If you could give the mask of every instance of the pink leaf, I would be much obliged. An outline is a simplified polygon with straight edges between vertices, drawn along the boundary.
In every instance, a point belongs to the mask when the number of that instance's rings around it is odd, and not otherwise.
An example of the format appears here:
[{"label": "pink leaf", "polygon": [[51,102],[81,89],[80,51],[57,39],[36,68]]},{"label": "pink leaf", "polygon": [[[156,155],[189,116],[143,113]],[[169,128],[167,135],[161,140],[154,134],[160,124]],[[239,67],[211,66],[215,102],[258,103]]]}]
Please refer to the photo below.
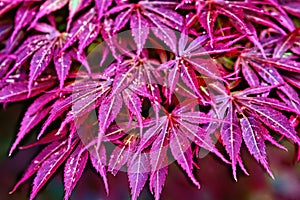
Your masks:
[{"label": "pink leaf", "polygon": [[78,36],[79,42],[78,51],[81,52],[79,53],[84,52],[84,48],[86,47],[96,39],[100,30],[99,22],[98,21],[96,17],[95,17],[90,21],[89,21],[88,25],[89,26],[84,29],[83,30]]},{"label": "pink leaf", "polygon": [[152,144],[152,146],[150,152],[150,156],[151,172],[156,171],[164,167],[166,167],[165,159],[167,156],[168,144],[167,137],[169,130],[165,129],[168,127],[168,123],[165,123],[165,127]]},{"label": "pink leaf", "polygon": [[[291,48],[296,40],[297,36],[299,33],[300,29],[299,28],[295,30],[282,38],[277,44],[274,50],[273,54],[273,58],[281,58],[286,51]],[[300,6],[300,3],[299,4]]]},{"label": "pink leaf", "polygon": [[151,13],[145,12],[145,14],[151,21],[154,25],[156,27],[151,27],[152,30],[155,36],[161,40],[170,48],[171,52],[175,53],[177,52],[176,45],[176,36],[173,30],[169,28],[160,22],[157,16]]},{"label": "pink leaf", "polygon": [[242,71],[243,75],[250,87],[252,87],[259,86],[260,84],[260,83],[259,79],[257,75],[251,67],[249,66],[245,60],[241,59],[242,65]]},{"label": "pink leaf", "polygon": [[128,160],[132,155],[132,151],[131,153],[128,147],[127,149],[125,145],[121,147],[117,146],[116,146],[112,153],[110,157],[110,160],[108,166],[108,170],[114,175],[116,175],[119,170],[120,170],[123,165],[125,165]]},{"label": "pink leaf", "polygon": [[169,102],[171,102],[171,98],[176,87],[179,79],[179,73],[180,75],[179,71],[180,69],[178,65],[178,62],[176,62],[175,66],[171,69],[169,74],[168,77],[168,81],[169,91],[168,98]]},{"label": "pink leaf", "polygon": [[[161,21],[165,23],[171,27],[180,31],[184,23],[183,17],[181,15],[174,11],[170,9],[166,9],[162,7],[149,5],[146,4],[150,4],[150,2],[147,2],[145,1],[144,5],[147,10],[150,11],[158,16],[162,16]],[[163,3],[167,3],[171,4],[171,2],[165,2]],[[157,3],[158,6],[158,0],[156,3]]]},{"label": "pink leaf", "polygon": [[129,20],[133,9],[131,6],[129,9],[124,12],[121,12],[116,18],[114,22],[114,26],[113,31],[115,33],[122,29],[127,23]]},{"label": "pink leaf", "polygon": [[83,36],[81,36],[85,30],[89,30],[90,25],[91,27],[90,22],[95,18],[95,14],[96,14],[94,7],[87,12],[87,13],[82,16],[77,20],[76,20],[72,26],[71,30],[69,31],[64,45],[61,51],[63,51],[72,46],[74,42],[75,42],[81,37],[85,39],[87,39]]},{"label": "pink leaf", "polygon": [[73,19],[76,13],[77,13],[84,8],[88,6],[91,2],[91,0],[69,0],[69,4],[68,5],[69,9],[69,13],[67,29],[68,31],[71,24],[73,21]]},{"label": "pink leaf", "polygon": [[142,114],[141,116],[142,108],[142,103],[140,98],[134,93],[129,90],[125,89],[123,93],[123,96],[124,102],[128,108],[136,117],[139,123],[140,129],[140,135],[142,135],[143,123]]},{"label": "pink leaf", "polygon": [[192,68],[184,65],[182,65],[180,69],[181,69],[181,77],[185,84],[192,89],[195,94],[199,97],[203,97],[202,96],[199,91],[199,86],[196,74]]}]

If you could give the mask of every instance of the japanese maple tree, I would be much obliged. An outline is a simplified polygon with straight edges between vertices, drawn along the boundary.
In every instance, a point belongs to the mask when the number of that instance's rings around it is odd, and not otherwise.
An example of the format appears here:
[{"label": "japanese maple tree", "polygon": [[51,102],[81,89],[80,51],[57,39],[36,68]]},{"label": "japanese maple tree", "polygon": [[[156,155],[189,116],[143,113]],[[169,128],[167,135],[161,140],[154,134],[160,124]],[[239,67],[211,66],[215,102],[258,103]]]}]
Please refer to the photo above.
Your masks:
[{"label": "japanese maple tree", "polygon": [[[194,174],[199,153],[203,150],[213,154],[232,168],[233,179],[238,180],[238,175],[242,172],[248,175],[240,150],[243,145],[258,163],[274,178],[267,156],[266,145],[272,145],[287,151],[280,141],[284,139],[295,145],[297,159],[300,160],[300,136],[299,131],[300,103],[300,2],[275,0],[185,0],[181,1],[81,0],[0,0],[0,103],[5,107],[9,103],[29,100],[30,104],[27,108],[14,141],[9,152],[10,157],[18,148],[23,149],[39,146],[44,147],[34,158],[22,177],[12,190],[11,194],[23,183],[34,176],[29,199],[34,199],[56,171],[63,170],[64,178],[65,199],[69,199],[88,162],[99,174],[109,195],[108,173],[115,175],[120,171],[127,171],[132,198],[136,200],[146,185],[155,199],[159,199],[167,177],[169,163],[176,162],[194,185],[200,189],[200,184]],[[39,131],[36,142],[24,145],[21,141],[37,127]]]}]

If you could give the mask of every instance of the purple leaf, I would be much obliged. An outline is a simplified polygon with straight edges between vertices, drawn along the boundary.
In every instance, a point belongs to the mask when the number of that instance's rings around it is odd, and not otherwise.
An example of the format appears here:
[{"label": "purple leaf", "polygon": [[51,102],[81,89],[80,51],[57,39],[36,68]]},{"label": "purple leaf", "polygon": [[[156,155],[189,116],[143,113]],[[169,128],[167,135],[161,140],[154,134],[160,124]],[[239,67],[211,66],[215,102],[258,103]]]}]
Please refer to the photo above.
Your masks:
[{"label": "purple leaf", "polygon": [[223,123],[223,125],[221,129],[221,134],[222,142],[225,146],[225,148],[231,160],[232,167],[234,179],[237,181],[236,172],[236,168],[237,160],[242,142],[242,133],[240,128],[238,125],[238,120],[232,104],[230,104],[228,108],[228,111],[227,115],[224,120],[230,122],[230,124],[228,123]]},{"label": "purple leaf", "polygon": [[122,166],[126,164],[128,160],[132,155],[132,153],[128,147],[127,149],[125,145],[121,147],[117,146],[115,148],[111,154],[110,159],[108,166],[108,170],[114,175],[116,175],[119,170],[120,170]]},{"label": "purple leaf", "polygon": [[91,0],[69,0],[69,6],[68,4],[69,9],[69,13],[67,29],[68,31],[71,24],[76,13],[78,12],[87,6],[91,3]]},{"label": "purple leaf", "polygon": [[117,74],[114,79],[112,91],[112,95],[116,95],[123,91],[126,88],[131,84],[134,79],[136,70],[136,68],[132,66],[130,66],[130,67],[127,71],[123,70],[117,73]]},{"label": "purple leaf", "polygon": [[252,87],[259,86],[260,84],[260,83],[259,79],[257,75],[251,67],[249,66],[245,60],[241,59],[242,65],[242,71],[243,75],[250,87]]},{"label": "purple leaf", "polygon": [[45,116],[49,113],[50,107],[45,108],[41,110],[37,113],[32,115],[30,115],[30,107],[29,107],[21,123],[21,126],[16,139],[13,144],[10,150],[9,155],[10,156],[13,152],[22,139],[27,135],[32,128],[33,128],[43,120]]},{"label": "purple leaf", "polygon": [[213,47],[214,39],[213,31],[214,25],[218,15],[218,14],[219,13],[214,10],[209,10],[201,13],[198,17],[198,19],[201,24],[205,29],[207,31],[210,38],[210,43],[211,47]]},{"label": "purple leaf", "polygon": [[285,3],[282,5],[285,10],[291,14],[295,16],[300,17],[300,2],[294,2],[293,1]]},{"label": "purple leaf", "polygon": [[283,37],[277,44],[274,50],[273,54],[273,58],[281,58],[285,52],[293,46],[293,44],[296,40],[296,38],[299,33],[300,29],[298,28],[289,34]]},{"label": "purple leaf", "polygon": [[102,102],[99,109],[99,129],[101,133],[99,134],[103,134],[106,130],[110,124],[116,117],[120,111],[120,110],[122,107],[122,99],[120,95],[116,95],[107,100]]},{"label": "purple leaf", "polygon": [[4,1],[2,0],[0,6],[0,14],[1,16],[18,5],[18,4],[22,2],[24,0],[18,0],[10,1],[8,0]]},{"label": "purple leaf", "polygon": [[14,187],[10,193],[11,194],[23,183],[27,180],[39,169],[41,165],[45,160],[56,152],[63,146],[66,144],[66,141],[62,142],[54,142],[47,146],[43,149],[41,151],[32,161],[30,165],[28,167],[26,171],[22,177]]},{"label": "purple leaf", "polygon": [[[89,31],[90,26],[92,26],[94,25],[89,23],[94,19],[95,19],[95,15],[96,13],[94,8],[93,8],[88,11],[87,13],[82,16],[77,20],[76,20],[72,26],[71,30],[69,31],[64,45],[61,51],[63,51],[72,46],[80,37],[86,39],[87,39],[86,37],[82,36],[83,32],[87,31],[88,33]],[[82,44],[84,44],[89,45],[83,42]]]},{"label": "purple leaf", "polygon": [[14,30],[10,38],[11,41],[13,41],[22,28],[30,24],[35,16],[36,14],[37,7],[35,6],[30,5],[30,3],[28,4],[25,3],[20,7],[16,13],[15,21],[15,25]]},{"label": "purple leaf", "polygon": [[107,179],[106,170],[106,150],[104,146],[102,145],[101,145],[99,150],[98,151],[95,147],[97,146],[93,146],[93,150],[91,150],[90,156],[91,162],[93,166],[96,170],[101,176],[103,180],[105,187],[107,195],[109,192]]},{"label": "purple leaf", "polygon": [[98,19],[101,19],[105,14],[105,13],[111,5],[113,1],[111,0],[95,0],[95,3],[96,11],[98,15]]},{"label": "purple leaf", "polygon": [[100,30],[99,22],[98,22],[96,17],[94,17],[90,22],[89,20],[88,27],[86,28],[78,35],[79,43],[78,49],[80,53],[84,51],[84,48],[94,41],[97,37]]},{"label": "purple leaf", "polygon": [[33,22],[32,22],[30,27],[29,29],[35,26],[35,25],[38,21],[38,20],[46,15],[50,14],[50,13],[60,9],[65,6],[68,2],[68,0],[46,0],[40,7],[38,12],[35,17]]},{"label": "purple leaf", "polygon": [[144,46],[149,33],[149,25],[147,21],[142,17],[140,12],[138,10],[136,13],[131,16],[130,25],[131,31],[135,41],[137,45],[137,54],[138,56],[141,52]]},{"label": "purple leaf", "polygon": [[[152,146],[150,152],[150,156],[151,172],[156,171],[162,168],[166,167],[165,159],[167,156],[168,145],[167,136],[167,135],[169,131],[170,130],[164,129],[163,130],[158,136],[152,144]],[[168,123],[167,122],[165,127],[168,127]]]},{"label": "purple leaf", "polygon": [[[129,20],[133,9],[131,6],[129,9],[124,12],[121,12],[116,18],[114,22],[114,26],[113,31],[115,33],[122,29],[127,23]],[[126,7],[128,7],[127,5]]]},{"label": "purple leaf", "polygon": [[199,91],[199,87],[197,78],[196,74],[193,69],[187,66],[183,65],[180,69],[181,69],[181,77],[185,84],[191,88],[195,94],[199,97],[203,97],[202,96]]},{"label": "purple leaf", "polygon": [[[150,186],[150,191],[153,191],[154,193],[155,199],[158,200],[160,199],[160,195],[161,193],[166,180],[166,178],[168,171],[168,167],[164,167],[156,171],[152,172],[150,179],[149,188]],[[167,159],[166,157],[165,159]]]},{"label": "purple leaf", "polygon": [[48,43],[47,36],[45,35],[37,35],[28,38],[14,53],[17,57],[15,64],[11,70],[7,73],[6,77],[7,77],[17,69],[25,63],[25,61],[39,49],[42,49],[40,48]]},{"label": "purple leaf", "polygon": [[214,144],[209,134],[202,128],[197,125],[194,125],[186,122],[182,122],[181,124],[180,122],[180,127],[179,131],[184,135],[187,135],[188,138],[200,147],[212,152],[215,154],[225,162],[228,162],[223,156],[221,153],[220,154],[214,145]]},{"label": "purple leaf", "polygon": [[65,191],[64,200],[68,200],[70,196],[72,191],[75,187],[83,172],[87,162],[88,156],[88,151],[85,151],[81,153],[82,148],[83,148],[81,144],[77,146],[77,148],[73,152],[68,158],[65,165],[64,172],[64,187]]},{"label": "purple leaf", "polygon": [[177,52],[176,45],[176,36],[173,30],[162,24],[154,14],[150,13],[145,13],[146,16],[151,19],[151,20],[155,27],[151,27],[151,29],[156,37],[157,37],[161,40],[170,48],[171,52]]},{"label": "purple leaf", "polygon": [[251,155],[252,154],[256,160],[260,162],[267,171],[272,178],[274,179],[274,177],[269,167],[266,156],[265,146],[263,138],[259,135],[261,133],[262,125],[256,122],[254,118],[244,116],[240,121],[244,141]]},{"label": "purple leaf", "polygon": [[187,173],[187,174],[194,184],[200,189],[200,185],[198,181],[197,181],[192,172],[192,155],[193,157],[191,146],[189,145],[191,145],[187,138],[179,133],[173,128],[170,140],[170,148],[172,152],[172,154],[178,163]]},{"label": "purple leaf", "polygon": [[247,98],[243,98],[241,97],[238,99],[243,100],[244,100],[251,104],[256,104],[262,106],[268,106],[275,109],[287,112],[297,113],[296,114],[300,115],[299,111],[290,106],[286,105],[283,103],[275,99],[262,97]]},{"label": "purple leaf", "polygon": [[166,134],[168,126],[167,118],[166,117],[162,117],[159,119],[159,123],[154,125],[154,126],[148,129],[143,135],[140,142],[138,147],[138,151],[136,152],[140,152],[144,149],[147,148],[150,144],[154,142],[158,136],[162,134]]},{"label": "purple leaf", "polygon": [[31,93],[31,89],[34,82],[38,77],[44,70],[49,64],[52,58],[54,50],[53,49],[52,44],[48,46],[44,46],[35,53],[30,63],[30,69],[28,86],[29,94]]},{"label": "purple leaf", "polygon": [[[0,103],[14,102],[24,100],[28,98],[29,97],[28,94],[29,93],[28,88],[28,83],[26,82],[17,82],[15,83],[9,84],[9,85],[3,88],[0,92]],[[52,80],[51,82],[51,79],[44,79],[46,80],[40,82],[36,82],[31,89],[31,92],[30,97],[36,96],[37,95],[41,93],[41,91],[44,91],[51,87],[54,84]]]},{"label": "purple leaf", "polygon": [[[151,3],[149,2],[148,2],[144,4],[145,8],[149,11],[153,13],[157,14],[157,16],[162,16],[162,20],[161,21],[165,23],[169,26],[177,30],[181,30],[184,22],[183,17],[179,14],[170,9],[166,9],[162,7],[156,6],[157,7],[146,5]],[[146,2],[145,0],[144,2]],[[166,1],[165,3],[167,3]]]},{"label": "purple leaf", "polygon": [[169,74],[168,77],[169,94],[168,95],[169,102],[171,102],[171,99],[174,91],[178,82],[179,78],[179,71],[180,69],[178,65],[178,62],[176,62],[175,66],[171,69]]},{"label": "purple leaf", "polygon": [[296,132],[289,122],[288,118],[286,117],[281,113],[277,111],[267,107],[263,107],[255,105],[249,105],[248,103],[247,107],[257,114],[257,117],[267,126],[277,132],[278,132],[284,136],[299,144],[300,140]]},{"label": "purple leaf", "polygon": [[57,51],[55,51],[57,56],[54,56],[54,63],[57,75],[60,82],[60,89],[62,89],[64,84],[64,82],[67,76],[70,69],[70,68],[72,61],[71,56],[66,52],[57,53],[59,52]]},{"label": "purple leaf", "polygon": [[251,62],[251,63],[262,78],[263,79],[268,83],[272,85],[279,85],[283,84],[283,86],[279,87],[280,90],[284,92],[287,96],[293,100],[297,101],[299,100],[300,102],[298,94],[295,91],[295,90],[285,83],[282,77],[277,70],[273,67],[267,66],[263,66],[258,64],[254,62]]},{"label": "purple leaf", "polygon": [[42,138],[37,141],[27,145],[19,147],[19,149],[27,149],[41,145],[57,141],[61,139],[65,136],[67,132],[65,130],[63,134],[57,135],[56,136],[57,130],[53,130],[55,131],[52,131],[46,135]]},{"label": "purple leaf", "polygon": [[127,164],[129,164],[128,169],[128,177],[131,190],[132,198],[134,200],[136,200],[144,186],[148,178],[148,174],[150,170],[150,164],[148,158],[147,158],[145,153],[139,153],[139,155],[135,158],[137,159],[132,160]]},{"label": "purple leaf", "polygon": [[33,183],[32,191],[30,196],[30,200],[33,200],[37,194],[55,172],[60,165],[66,160],[72,151],[75,146],[76,142],[75,141],[70,149],[69,149],[65,146],[61,148],[57,151],[48,157],[42,164],[37,172],[36,176]]},{"label": "purple leaf", "polygon": [[140,135],[142,135],[143,123],[142,114],[141,116],[142,108],[142,103],[139,97],[134,93],[129,90],[124,89],[123,96],[124,102],[127,106],[130,111],[136,116],[139,123],[140,128],[141,132]]}]

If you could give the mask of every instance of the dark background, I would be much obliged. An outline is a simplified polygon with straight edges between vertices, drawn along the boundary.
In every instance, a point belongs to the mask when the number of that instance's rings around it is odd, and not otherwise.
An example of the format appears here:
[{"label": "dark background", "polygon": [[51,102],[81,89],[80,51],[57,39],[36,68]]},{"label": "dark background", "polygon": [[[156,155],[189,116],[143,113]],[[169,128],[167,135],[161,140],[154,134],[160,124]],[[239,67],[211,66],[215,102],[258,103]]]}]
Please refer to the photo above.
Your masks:
[{"label": "dark background", "polygon": [[[289,149],[289,153],[267,144],[267,152],[270,165],[276,180],[272,180],[258,163],[249,154],[244,148],[242,151],[242,156],[245,164],[251,176],[245,176],[239,168],[238,173],[238,182],[235,182],[232,177],[231,167],[227,165],[211,154],[196,161],[200,168],[194,172],[201,185],[200,191],[188,179],[183,171],[174,163],[169,166],[169,172],[166,183],[161,196],[161,200],[179,200],[183,199],[196,200],[233,199],[265,200],[274,199],[288,199],[286,200],[300,199],[300,163],[293,163],[295,150],[294,146],[285,141],[282,143]],[[8,157],[8,151],[16,135],[24,109],[25,105],[21,104],[9,104],[5,110],[0,109],[0,183],[0,200],[17,200],[28,199],[30,193],[30,189],[33,179],[23,184],[14,194],[10,195],[8,193],[21,176],[32,158],[35,156],[39,148],[35,148],[27,150],[19,150],[14,153],[12,157]],[[73,193],[71,200],[98,200],[102,199],[113,200],[117,200],[130,199],[129,188],[126,173],[121,172],[115,177],[109,174],[108,177],[109,181],[110,195],[106,196],[101,178],[92,168],[88,165],[83,175]],[[62,167],[50,181],[39,194],[36,199],[41,200],[52,200],[63,199],[63,180]],[[143,200],[154,199],[146,186],[141,194],[139,199]],[[21,144],[25,144],[34,141],[37,133],[33,131],[25,139]]]}]

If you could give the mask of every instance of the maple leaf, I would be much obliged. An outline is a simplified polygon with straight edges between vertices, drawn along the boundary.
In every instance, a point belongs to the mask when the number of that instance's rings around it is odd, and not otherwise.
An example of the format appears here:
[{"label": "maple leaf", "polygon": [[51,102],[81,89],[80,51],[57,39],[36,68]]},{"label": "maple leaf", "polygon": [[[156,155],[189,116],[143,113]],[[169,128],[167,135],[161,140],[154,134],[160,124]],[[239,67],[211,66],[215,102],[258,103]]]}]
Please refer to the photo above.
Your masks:
[{"label": "maple leaf", "polygon": [[[172,51],[176,51],[174,40],[176,38],[175,34],[169,27],[180,30],[183,25],[183,20],[182,16],[175,12],[169,9],[164,8],[158,5],[170,4],[171,6],[173,2],[157,2],[154,5],[153,2],[144,1],[140,1],[135,4],[119,4],[115,7],[110,10],[107,14],[112,15],[110,14],[120,13],[115,19],[113,32],[117,32],[123,28],[127,23],[130,19],[130,26],[132,34],[137,46],[137,51],[139,55],[143,48],[149,33],[150,28],[157,37],[166,43],[166,44]],[[126,12],[121,12],[125,10],[127,8]]]},{"label": "maple leaf", "polygon": [[[168,172],[168,164],[174,160],[181,167],[193,184],[200,188],[200,184],[194,175],[195,158],[201,148],[212,153],[231,166],[234,179],[237,180],[238,167],[248,175],[242,160],[241,149],[243,145],[258,163],[274,178],[267,159],[266,142],[287,151],[275,135],[285,138],[299,148],[300,144],[299,133],[300,99],[299,95],[300,69],[299,63],[300,47],[299,30],[297,26],[299,13],[298,2],[290,1],[247,1],[203,0],[177,1],[79,0],[0,0],[0,102],[5,107],[7,103],[29,101],[17,135],[9,152],[10,156],[36,126],[41,125],[36,141],[18,148],[23,149],[39,146],[45,146],[36,156],[11,192],[35,174],[30,199],[34,198],[59,168],[63,166],[65,199],[69,199],[88,162],[101,175],[107,195],[109,191],[107,172],[116,175],[118,171],[127,170],[128,180],[132,198],[137,199],[144,187],[148,186],[155,199],[160,199]],[[230,162],[219,152],[216,142],[224,146]],[[122,37],[121,31],[129,28],[131,36]],[[95,49],[97,63],[88,59]],[[102,49],[94,48],[103,41]],[[79,66],[84,66],[85,70],[81,71]],[[114,149],[106,149],[112,145]]]},{"label": "maple leaf", "polygon": [[270,129],[276,132],[298,144],[300,141],[294,128],[290,123],[287,117],[286,117],[279,111],[287,111],[293,113],[299,113],[296,109],[276,100],[266,97],[252,97],[247,95],[257,95],[270,90],[270,86],[264,87],[260,86],[255,88],[249,88],[239,93],[229,94],[222,93],[223,98],[226,99],[218,112],[223,113],[227,113],[225,119],[232,123],[228,124],[224,123],[220,133],[223,144],[232,161],[233,176],[236,180],[236,166],[242,141],[242,137],[250,153],[254,156],[256,160],[260,162],[271,176],[273,177],[266,159],[265,145],[263,141],[268,141],[277,146],[283,149],[286,149],[276,142],[270,133],[267,129]]}]

